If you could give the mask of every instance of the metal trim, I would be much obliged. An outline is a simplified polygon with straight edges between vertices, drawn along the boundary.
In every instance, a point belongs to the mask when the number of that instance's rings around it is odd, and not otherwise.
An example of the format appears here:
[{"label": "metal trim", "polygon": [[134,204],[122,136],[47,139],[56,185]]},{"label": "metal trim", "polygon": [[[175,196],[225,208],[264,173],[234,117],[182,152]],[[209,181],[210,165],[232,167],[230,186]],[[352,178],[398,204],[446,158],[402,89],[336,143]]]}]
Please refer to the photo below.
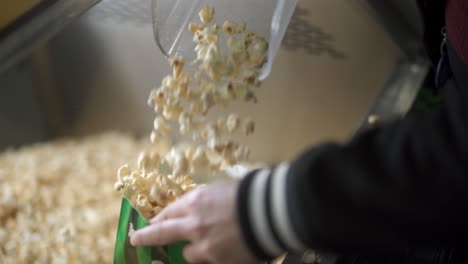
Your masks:
[{"label": "metal trim", "polygon": [[412,107],[426,78],[429,71],[430,64],[428,60],[412,61],[404,59],[398,62],[370,109],[369,113],[362,122],[362,126],[358,129],[357,133],[377,125],[381,122],[386,122],[403,118],[409,111]]},{"label": "metal trim", "polygon": [[0,41],[0,74],[4,72],[12,66],[29,55],[31,51],[39,45],[45,42],[67,25],[78,17],[101,0],[61,0],[51,5],[35,16],[30,18],[28,22],[17,28],[14,32],[10,32],[5,38]]},{"label": "metal trim", "polygon": [[367,129],[380,123],[402,118],[409,112],[429,72],[431,65],[430,61],[426,53],[423,41],[423,32],[422,19],[415,3],[398,0],[389,1],[373,0],[358,0],[361,4],[365,4],[368,10],[388,33],[394,42],[399,46],[403,53],[401,57],[394,67],[383,87],[370,109],[369,113],[358,129],[357,133]]}]

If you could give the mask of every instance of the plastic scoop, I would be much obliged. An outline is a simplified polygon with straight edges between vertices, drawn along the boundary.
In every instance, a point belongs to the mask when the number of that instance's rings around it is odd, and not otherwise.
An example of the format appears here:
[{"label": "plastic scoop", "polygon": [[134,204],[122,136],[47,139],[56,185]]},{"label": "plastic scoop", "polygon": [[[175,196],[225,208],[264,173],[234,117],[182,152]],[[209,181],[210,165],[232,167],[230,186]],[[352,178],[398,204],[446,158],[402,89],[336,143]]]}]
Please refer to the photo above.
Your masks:
[{"label": "plastic scoop", "polygon": [[195,43],[193,43],[193,33],[188,31],[188,26],[190,22],[200,23],[198,13],[204,6],[209,6],[215,8],[215,21],[221,25],[227,20],[237,23],[246,23],[248,31],[251,31],[269,40],[269,48],[267,61],[263,67],[259,79],[264,80],[270,73],[274,59],[277,53],[295,8],[298,0],[153,0],[153,20],[155,40],[163,53],[167,56],[181,56],[185,58],[189,61],[195,59],[196,55],[194,51]]}]

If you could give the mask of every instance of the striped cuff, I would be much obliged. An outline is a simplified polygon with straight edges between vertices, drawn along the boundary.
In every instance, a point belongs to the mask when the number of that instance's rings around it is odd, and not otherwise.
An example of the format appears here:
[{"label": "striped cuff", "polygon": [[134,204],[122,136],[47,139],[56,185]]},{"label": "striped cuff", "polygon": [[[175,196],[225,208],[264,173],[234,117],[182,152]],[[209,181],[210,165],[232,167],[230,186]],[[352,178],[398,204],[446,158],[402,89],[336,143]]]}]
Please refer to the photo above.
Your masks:
[{"label": "striped cuff", "polygon": [[245,241],[252,252],[258,257],[263,260],[270,260],[280,255],[285,251],[298,252],[302,252],[307,249],[291,225],[290,214],[288,207],[288,196],[286,192],[286,183],[289,166],[289,164],[282,164],[275,168],[252,171],[244,178],[239,189],[238,198],[238,208],[240,224]]}]

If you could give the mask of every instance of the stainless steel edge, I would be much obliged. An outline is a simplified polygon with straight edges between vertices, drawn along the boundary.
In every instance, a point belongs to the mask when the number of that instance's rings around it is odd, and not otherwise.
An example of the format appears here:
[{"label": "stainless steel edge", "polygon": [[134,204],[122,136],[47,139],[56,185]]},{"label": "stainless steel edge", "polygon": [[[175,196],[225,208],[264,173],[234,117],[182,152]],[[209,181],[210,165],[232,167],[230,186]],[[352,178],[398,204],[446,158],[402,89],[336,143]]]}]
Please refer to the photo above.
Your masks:
[{"label": "stainless steel edge", "polygon": [[431,65],[425,51],[422,37],[423,33],[422,19],[415,2],[411,2],[398,0],[389,1],[371,0],[357,0],[366,3],[369,11],[387,32],[393,40],[400,48],[404,53],[385,82],[384,86],[371,107],[369,113],[362,122],[362,126],[358,128],[358,133],[373,126],[377,123],[386,122],[404,117],[409,112],[419,93],[430,69]]},{"label": "stainless steel edge", "polygon": [[101,0],[60,0],[48,7],[42,12],[31,19],[27,23],[16,30],[0,42],[0,74],[4,72],[16,63],[28,56],[32,50],[49,39],[55,34],[68,24],[73,21],[88,9]]},{"label": "stainless steel edge", "polygon": [[358,129],[358,133],[381,123],[392,121],[402,118],[410,111],[427,76],[430,65],[429,61],[424,59],[412,61],[410,60],[402,59],[395,67],[393,71],[387,80],[384,86],[371,107],[369,113],[362,122],[362,126]]}]

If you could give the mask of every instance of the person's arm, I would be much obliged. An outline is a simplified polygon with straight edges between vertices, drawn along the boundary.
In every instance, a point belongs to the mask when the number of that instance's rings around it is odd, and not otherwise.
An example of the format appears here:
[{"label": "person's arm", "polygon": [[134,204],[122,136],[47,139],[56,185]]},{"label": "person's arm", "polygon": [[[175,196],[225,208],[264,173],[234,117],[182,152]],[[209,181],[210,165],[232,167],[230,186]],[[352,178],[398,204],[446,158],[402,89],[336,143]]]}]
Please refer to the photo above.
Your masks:
[{"label": "person's arm", "polygon": [[468,104],[466,87],[455,87],[454,81],[450,81],[448,89],[461,92],[448,97],[449,101],[435,112],[411,115],[400,121],[374,129],[356,137],[346,145],[327,144],[311,149],[292,162],[283,164],[269,170],[254,171],[243,180],[238,195],[238,210],[244,238],[252,252],[265,260],[279,255],[282,251],[300,252],[306,249],[327,249],[339,252],[366,252],[370,254],[386,250],[390,252],[412,246],[425,247],[445,246],[450,247],[468,243]]}]

